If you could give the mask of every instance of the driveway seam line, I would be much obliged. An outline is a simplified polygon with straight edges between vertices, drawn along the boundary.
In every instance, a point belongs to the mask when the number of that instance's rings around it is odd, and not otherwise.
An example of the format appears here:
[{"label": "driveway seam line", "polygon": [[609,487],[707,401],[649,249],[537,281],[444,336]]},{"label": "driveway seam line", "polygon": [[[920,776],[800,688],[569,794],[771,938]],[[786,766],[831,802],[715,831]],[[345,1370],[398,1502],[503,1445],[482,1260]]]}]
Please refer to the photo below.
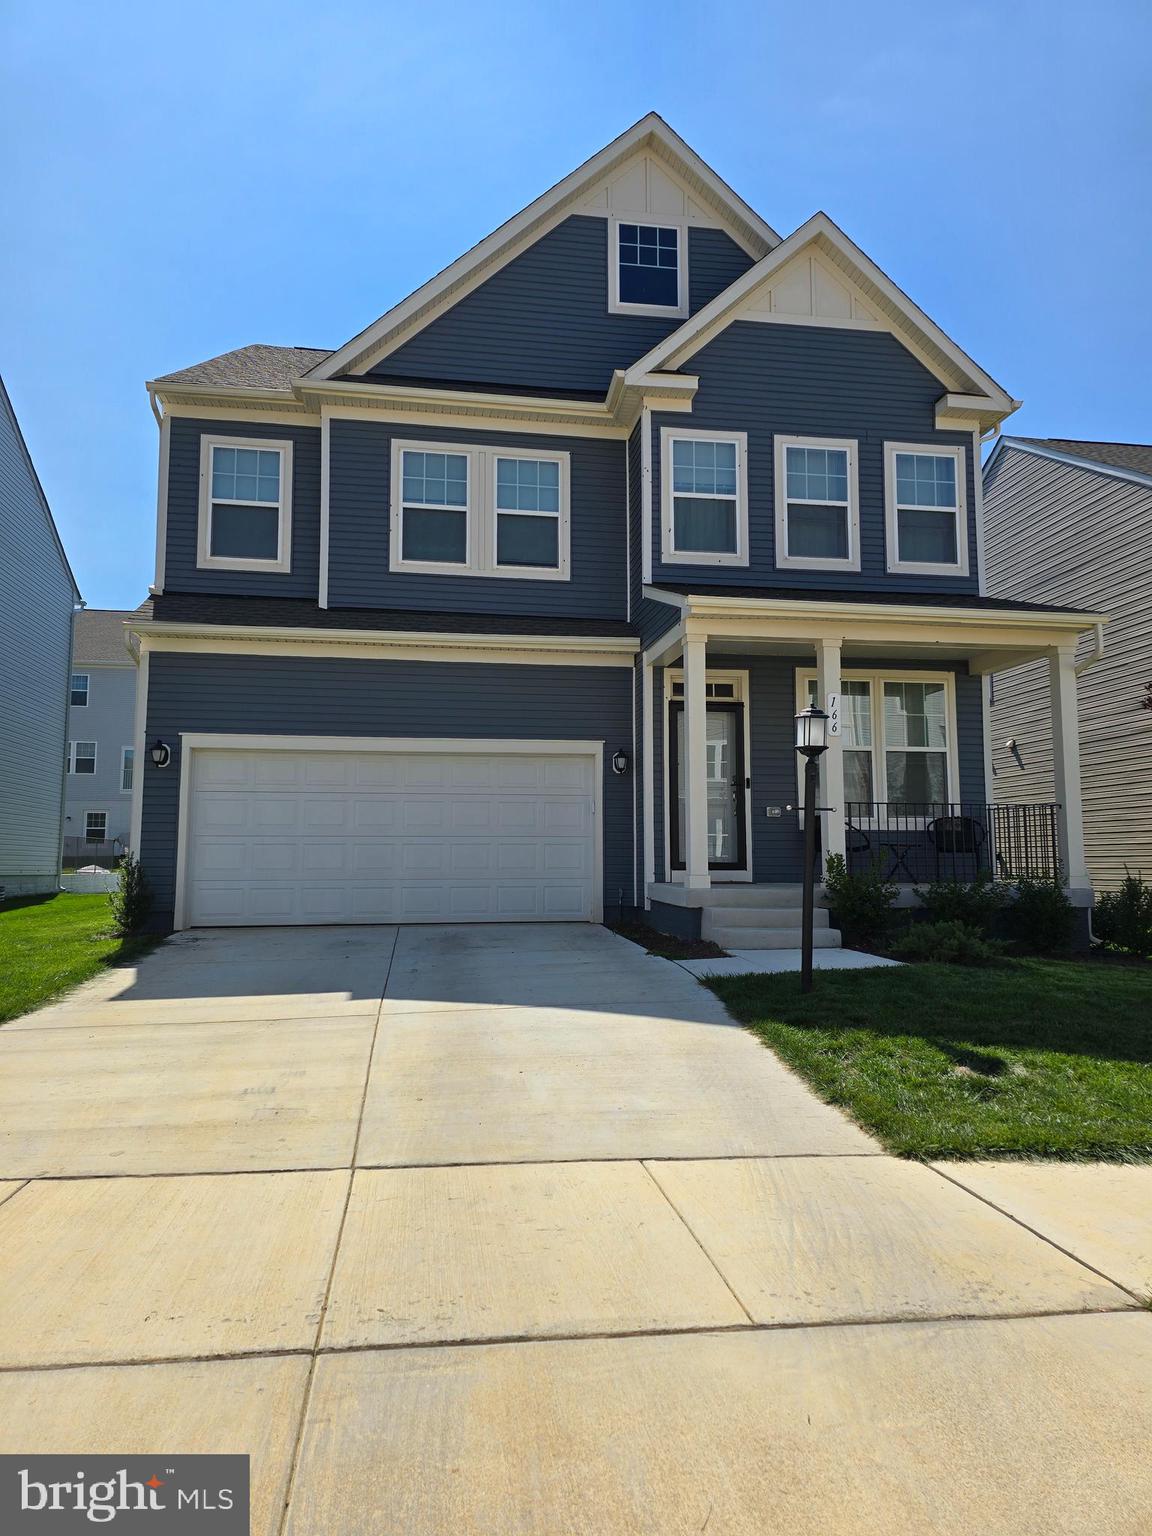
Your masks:
[{"label": "driveway seam line", "polygon": [[1141,1307],[1147,1307],[1147,1298],[1090,1263],[1045,1234],[954,1177],[944,1172],[933,1163],[924,1164],[944,1180],[988,1206],[1089,1271],[1132,1298]]},{"label": "driveway seam line", "polygon": [[312,1346],[288,1475],[285,1483],[283,1504],[278,1529],[282,1536],[286,1527],[295,1486],[320,1351],[320,1342],[330,1300],[350,1204],[356,1169],[356,1161],[385,995],[399,936],[399,926],[395,926],[374,1022],[355,1134],[348,1169],[348,1185]]},{"label": "driveway seam line", "polygon": [[16,1187],[10,1190],[5,1194],[0,1195],[0,1205],[6,1203],[28,1186],[33,1180],[29,1177],[25,1177],[16,1183]]},{"label": "driveway seam line", "polygon": [[691,1225],[653,1173],[646,1160],[640,1159],[640,1166],[678,1219],[741,1310],[752,1324],[756,1321],[738,1294],[728,1280]]}]

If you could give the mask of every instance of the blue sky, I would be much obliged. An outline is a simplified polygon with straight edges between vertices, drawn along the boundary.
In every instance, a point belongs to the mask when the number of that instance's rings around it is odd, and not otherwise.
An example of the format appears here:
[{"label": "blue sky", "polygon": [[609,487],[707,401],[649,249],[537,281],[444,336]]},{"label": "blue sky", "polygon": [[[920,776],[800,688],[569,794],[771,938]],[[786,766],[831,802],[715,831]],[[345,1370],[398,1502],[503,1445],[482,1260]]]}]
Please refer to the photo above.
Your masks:
[{"label": "blue sky", "polygon": [[1144,0],[1002,0],[953,6],[836,3],[586,4],[256,0],[175,4],[46,0],[0,7],[0,364],[89,606],[134,606],[151,580],[157,436],[143,381],[251,341],[336,347],[650,109],[660,113],[783,234],[821,207],[1024,405],[1008,429],[1025,434],[1150,441],[1152,189],[1152,7]]}]

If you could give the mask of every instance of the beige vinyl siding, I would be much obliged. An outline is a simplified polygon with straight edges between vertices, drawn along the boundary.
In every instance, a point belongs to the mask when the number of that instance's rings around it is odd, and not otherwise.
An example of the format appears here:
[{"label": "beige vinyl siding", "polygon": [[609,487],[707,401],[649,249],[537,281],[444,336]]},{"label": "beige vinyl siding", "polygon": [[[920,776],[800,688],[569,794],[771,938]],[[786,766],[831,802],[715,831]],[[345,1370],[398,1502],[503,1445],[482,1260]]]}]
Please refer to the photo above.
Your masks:
[{"label": "beige vinyl siding", "polygon": [[[1081,675],[1078,685],[1086,854],[1095,888],[1116,889],[1127,867],[1152,879],[1152,712],[1141,707],[1146,684],[1152,677],[1152,488],[1010,447],[1003,449],[985,492],[987,578],[989,595],[1078,607],[1108,614],[1105,657]],[[1040,801],[1052,798],[1052,748],[1046,663],[1035,663],[996,675],[991,715],[995,796],[999,801]],[[1005,745],[1010,738],[1018,744],[1016,756]],[[1085,638],[1080,649],[1086,655],[1092,644]]]}]

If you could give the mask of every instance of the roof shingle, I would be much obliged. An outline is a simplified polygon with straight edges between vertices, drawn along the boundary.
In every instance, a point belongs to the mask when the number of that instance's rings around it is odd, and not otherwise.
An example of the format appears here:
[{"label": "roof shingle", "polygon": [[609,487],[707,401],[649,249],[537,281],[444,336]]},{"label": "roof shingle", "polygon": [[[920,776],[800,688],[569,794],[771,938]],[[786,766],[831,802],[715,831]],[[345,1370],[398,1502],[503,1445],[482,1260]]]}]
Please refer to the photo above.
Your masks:
[{"label": "roof shingle", "polygon": [[160,384],[194,384],[227,387],[262,388],[288,391],[296,380],[330,354],[329,350],[321,349],[253,344],[226,353],[184,369],[160,376],[154,382]]},{"label": "roof shingle", "polygon": [[1049,439],[1021,437],[1017,441],[1086,459],[1111,467],[1152,476],[1152,445],[1047,438]]},{"label": "roof shingle", "polygon": [[74,625],[73,660],[78,665],[132,665],[132,658],[125,645],[125,626],[130,620],[151,617],[152,602],[150,598],[134,610],[116,610],[82,609],[75,614]]}]

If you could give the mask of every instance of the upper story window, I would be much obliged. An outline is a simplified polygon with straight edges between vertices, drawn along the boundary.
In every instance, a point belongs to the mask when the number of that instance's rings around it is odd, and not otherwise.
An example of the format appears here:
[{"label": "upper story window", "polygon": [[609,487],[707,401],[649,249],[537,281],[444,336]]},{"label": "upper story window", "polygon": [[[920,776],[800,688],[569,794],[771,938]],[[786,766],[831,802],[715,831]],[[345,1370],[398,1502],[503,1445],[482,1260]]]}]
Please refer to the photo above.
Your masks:
[{"label": "upper story window", "polygon": [[126,793],[131,792],[133,786],[134,766],[134,746],[123,746],[121,756],[121,792]]},{"label": "upper story window", "polygon": [[687,316],[686,230],[681,226],[616,222],[612,224],[613,237],[610,243],[609,307],[612,312]]},{"label": "upper story window", "polygon": [[565,579],[569,578],[569,454],[527,450],[393,443],[390,570],[430,574]]},{"label": "upper story window", "polygon": [[965,460],[963,447],[927,450],[917,445],[890,443],[885,444],[885,475],[888,571],[915,574],[967,575],[968,559],[965,505]]},{"label": "upper story window", "polygon": [[90,775],[96,773],[97,745],[95,741],[70,741],[68,745],[67,773]]},{"label": "upper story window", "polygon": [[71,675],[70,694],[70,703],[72,707],[87,707],[89,700],[89,675],[76,673]]},{"label": "upper story window", "polygon": [[661,434],[662,559],[666,562],[702,565],[748,565],[748,507],[745,433],[723,434],[664,428]]},{"label": "upper story window", "polygon": [[201,441],[200,495],[197,562],[199,567],[244,571],[286,572],[290,569],[292,445],[283,441],[204,437]]},{"label": "upper story window", "polygon": [[853,440],[776,436],[775,489],[776,565],[783,568],[858,571],[860,566],[857,446]]}]

